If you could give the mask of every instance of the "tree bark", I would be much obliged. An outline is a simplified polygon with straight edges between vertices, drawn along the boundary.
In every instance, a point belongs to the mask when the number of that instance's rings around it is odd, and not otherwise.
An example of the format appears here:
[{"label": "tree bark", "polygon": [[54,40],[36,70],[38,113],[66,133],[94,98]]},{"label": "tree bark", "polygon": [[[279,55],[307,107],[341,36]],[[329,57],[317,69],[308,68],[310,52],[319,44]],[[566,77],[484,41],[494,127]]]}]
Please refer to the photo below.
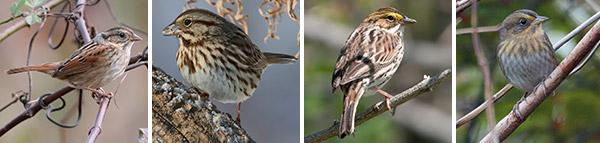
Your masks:
[{"label": "tree bark", "polygon": [[248,136],[246,131],[228,114],[220,111],[210,101],[207,94],[202,91],[185,87],[182,83],[177,81],[172,77],[163,72],[160,68],[153,67],[152,76],[152,113],[152,126],[153,142],[247,142],[255,142]]}]

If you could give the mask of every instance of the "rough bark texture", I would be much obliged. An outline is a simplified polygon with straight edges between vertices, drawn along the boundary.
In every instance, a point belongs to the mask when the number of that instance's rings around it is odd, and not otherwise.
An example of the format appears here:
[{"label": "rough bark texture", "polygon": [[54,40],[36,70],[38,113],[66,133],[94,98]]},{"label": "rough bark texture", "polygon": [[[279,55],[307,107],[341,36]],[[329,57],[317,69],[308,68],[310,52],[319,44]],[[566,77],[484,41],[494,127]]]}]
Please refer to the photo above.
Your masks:
[{"label": "rough bark texture", "polygon": [[208,95],[199,91],[187,87],[162,71],[161,69],[154,67],[152,74],[152,113],[152,118],[153,142],[189,142],[193,143],[200,142],[254,142],[247,134],[245,130],[239,126],[229,114],[217,110],[216,106],[209,101]]}]

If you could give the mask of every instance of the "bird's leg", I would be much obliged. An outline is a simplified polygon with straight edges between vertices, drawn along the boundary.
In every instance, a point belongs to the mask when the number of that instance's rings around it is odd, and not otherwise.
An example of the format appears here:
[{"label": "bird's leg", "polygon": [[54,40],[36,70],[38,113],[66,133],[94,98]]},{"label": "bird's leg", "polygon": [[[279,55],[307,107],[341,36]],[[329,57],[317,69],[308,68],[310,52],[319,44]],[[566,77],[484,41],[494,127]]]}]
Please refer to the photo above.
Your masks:
[{"label": "bird's leg", "polygon": [[528,92],[525,92],[521,97],[519,100],[514,106],[512,110],[513,110],[513,112],[517,118],[521,121],[525,120],[524,119],[522,115],[518,109],[518,107],[521,103],[522,102],[524,101],[528,94]]},{"label": "bird's leg", "polygon": [[[392,110],[390,103],[390,99],[394,97],[390,94],[384,91],[377,87],[373,87],[372,90],[373,90],[381,95],[385,97],[386,107],[387,105],[388,110]],[[392,114],[394,113],[393,111]]]},{"label": "bird's leg", "polygon": [[241,102],[239,103],[237,103],[237,113],[236,122],[239,124],[237,125],[241,125],[241,116],[240,118],[241,114]]},{"label": "bird's leg", "polygon": [[97,101],[95,102],[100,103],[101,100],[99,99],[102,97],[110,97],[108,98],[112,97],[112,93],[108,93],[102,88],[93,89],[91,88],[86,88],[84,89],[91,91],[92,93],[92,97]]}]

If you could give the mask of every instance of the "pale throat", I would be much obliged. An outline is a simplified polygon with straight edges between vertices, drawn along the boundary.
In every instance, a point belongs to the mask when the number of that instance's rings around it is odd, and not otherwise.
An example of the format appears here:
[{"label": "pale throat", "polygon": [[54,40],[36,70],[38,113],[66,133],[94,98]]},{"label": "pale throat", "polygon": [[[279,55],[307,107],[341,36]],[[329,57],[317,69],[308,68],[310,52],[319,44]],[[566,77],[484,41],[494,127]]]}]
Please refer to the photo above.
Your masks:
[{"label": "pale throat", "polygon": [[[523,41],[528,41],[534,39],[536,39],[540,37],[545,36],[543,29],[541,25],[538,25],[538,26],[531,28],[526,29],[526,30],[521,32],[513,37],[514,38]],[[532,30],[536,30],[532,32],[531,32]],[[532,34],[529,34],[530,33]]]},{"label": "pale throat", "polygon": [[195,43],[202,39],[202,37],[201,36],[197,36],[195,37],[192,35],[187,34],[183,33],[185,34],[181,34],[179,38],[178,38],[180,43],[183,43],[183,39],[184,39],[190,42],[191,43]]},{"label": "pale throat", "polygon": [[396,33],[400,35],[401,36],[402,36],[404,29],[401,24],[399,24],[389,29],[386,29],[385,31],[391,34],[396,34]]}]

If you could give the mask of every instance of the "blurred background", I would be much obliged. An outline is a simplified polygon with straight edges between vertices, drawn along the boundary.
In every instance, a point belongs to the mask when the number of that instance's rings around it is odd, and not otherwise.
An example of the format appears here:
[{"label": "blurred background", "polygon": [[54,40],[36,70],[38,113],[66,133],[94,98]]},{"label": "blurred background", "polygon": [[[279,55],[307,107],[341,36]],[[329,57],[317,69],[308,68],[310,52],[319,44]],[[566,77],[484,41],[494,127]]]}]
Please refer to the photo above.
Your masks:
[{"label": "blurred background", "polygon": [[[148,128],[148,92],[147,88],[148,84],[147,69],[143,66],[128,72],[127,76],[119,88],[109,107],[102,126],[102,131],[96,142],[136,142],[139,128]],[[87,137],[88,132],[94,122],[99,107],[91,97],[89,92],[85,91],[83,95],[83,108],[81,121],[77,127],[69,129],[58,127],[47,120],[45,116],[45,110],[41,110],[33,117],[21,123],[0,138],[0,142],[83,142]],[[20,90],[28,91],[27,74],[6,75],[5,70],[26,65],[27,47],[32,35],[40,24],[36,24],[31,27],[20,30],[0,43],[0,81],[4,82],[0,88],[0,107],[13,100],[10,94]],[[64,44],[56,50],[48,48],[48,38],[50,26],[55,18],[49,18],[45,27],[38,35],[33,45],[32,52],[31,65],[64,60],[79,46],[74,41],[74,27],[71,23]],[[117,1],[113,0],[108,2],[118,20],[138,29],[147,29],[147,1],[140,0]],[[104,2],[100,1],[97,5],[85,7],[88,26],[94,26],[98,32],[120,25],[110,17],[110,12]],[[55,92],[67,84],[42,73],[32,73],[32,98],[37,99],[41,94]],[[76,116],[77,92],[72,92],[62,97],[66,100],[66,109],[53,113],[55,119],[69,124],[73,123]],[[24,111],[22,104],[16,103],[0,113],[0,126],[3,126]],[[0,19],[4,20],[10,18],[9,6],[18,0],[0,1]],[[136,43],[132,49],[132,54],[139,54],[147,45],[148,38],[145,34],[137,32],[144,40]],[[60,19],[54,33],[51,37],[56,45],[61,37],[65,27],[65,21]],[[114,93],[120,81],[115,81],[110,84],[105,89]],[[15,22],[0,25],[0,31],[3,31]],[[57,12],[63,5],[52,8],[50,12]],[[60,105],[56,101],[55,106]]]},{"label": "blurred background", "polygon": [[[300,76],[300,62],[289,65],[276,65],[268,67],[263,74],[260,84],[254,93],[253,97],[242,103],[241,112],[242,126],[253,139],[258,142],[271,142],[275,143],[284,142],[296,142],[300,140]],[[168,37],[161,34],[162,29],[173,21],[182,11],[185,4],[183,0],[172,1],[156,0],[153,3],[153,23],[152,27],[153,31],[153,65],[164,70],[167,73],[181,81],[183,81],[189,85],[189,83],[183,79],[176,64],[175,57],[179,44],[176,37]],[[266,43],[262,40],[267,34],[267,24],[264,19],[259,15],[258,11],[261,1],[243,1],[244,7],[244,14],[248,15],[249,36],[256,45],[260,47],[262,51],[291,54],[295,54],[299,51],[297,37],[299,30],[299,23],[293,21],[288,18],[286,12],[278,21],[277,33],[280,38],[279,40],[268,39]],[[236,104],[223,104],[219,102],[214,102],[219,110],[229,113],[235,118],[236,114]],[[199,8],[207,9],[216,13],[215,9],[204,1],[200,1],[195,4]],[[299,4],[295,13],[299,16]]]},{"label": "blurred background", "polygon": [[[346,39],[367,15],[376,10],[383,7],[395,7],[412,19],[416,19],[418,23],[406,26],[404,36],[406,49],[403,61],[393,78],[383,89],[395,95],[421,81],[424,75],[436,75],[444,70],[452,68],[452,34],[452,6],[452,1],[442,0],[428,0],[412,1],[400,0],[378,1],[359,0],[355,1],[335,0],[328,1],[312,0],[305,0],[305,19],[304,90],[304,135],[308,135],[331,126],[341,115],[343,103],[343,96],[339,91],[331,95],[331,77],[338,54]],[[341,140],[335,136],[326,142],[452,142],[452,103],[451,76],[437,86],[433,91],[420,96],[397,107],[396,115],[392,117],[390,113],[386,113],[368,121],[357,127],[354,135]],[[358,107],[357,114],[376,103],[383,100],[382,96],[375,95],[362,98]]]},{"label": "blurred background", "polygon": [[[598,72],[600,68],[600,58],[597,54],[576,74],[567,78],[558,88],[555,95],[547,98],[535,111],[505,142],[600,142],[600,116],[596,113],[600,113],[600,96],[597,96],[600,91],[600,82]],[[534,10],[539,14],[551,18],[543,26],[552,43],[556,43],[574,28],[600,10],[600,0],[557,0],[541,1],[537,0],[527,1],[491,0],[479,2],[478,22],[480,26],[490,26],[499,24],[507,16],[515,10],[524,8]],[[457,47],[456,51],[457,73],[456,79],[457,87],[456,91],[457,99],[457,118],[461,117],[484,101],[483,90],[483,78],[477,65],[477,61],[473,51],[470,33],[463,35],[457,35]],[[496,48],[499,41],[498,32],[480,33],[481,46],[484,50],[490,65],[494,87],[494,93],[501,89],[507,82],[496,61]],[[478,142],[488,132],[487,121],[484,113],[477,118],[457,130],[457,142]],[[523,91],[516,89],[511,89],[504,98],[495,103],[495,116],[498,121],[511,111],[515,103],[521,98]],[[573,48],[587,30],[585,30],[565,45],[557,52],[560,59],[564,58]],[[456,14],[458,18],[463,20],[457,24],[457,29],[470,27],[471,8],[467,8],[464,12]]]}]

